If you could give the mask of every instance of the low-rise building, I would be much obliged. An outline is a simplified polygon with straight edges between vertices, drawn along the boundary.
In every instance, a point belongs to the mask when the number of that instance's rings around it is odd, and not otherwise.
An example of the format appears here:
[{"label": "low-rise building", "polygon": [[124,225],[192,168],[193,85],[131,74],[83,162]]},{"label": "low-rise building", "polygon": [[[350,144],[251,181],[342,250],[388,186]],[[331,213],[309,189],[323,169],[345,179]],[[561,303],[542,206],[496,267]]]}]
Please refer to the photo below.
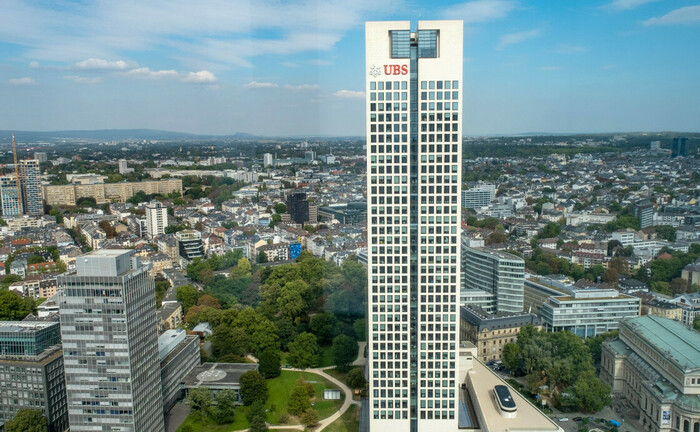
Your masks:
[{"label": "low-rise building", "polygon": [[637,420],[647,431],[680,431],[687,432],[700,430],[700,334],[673,320],[648,315],[622,322],[616,339],[603,343],[601,358],[601,379],[611,385],[613,394],[629,401],[639,414]]},{"label": "low-rise building", "polygon": [[236,404],[242,404],[240,393],[240,379],[241,375],[248,371],[258,369],[258,364],[238,363],[205,363],[194,368],[182,381],[181,386],[186,394],[182,395],[186,397],[190,390],[197,388],[204,387],[209,388],[213,400],[219,392],[223,390],[233,390]]},{"label": "low-rise building", "polygon": [[201,361],[199,339],[197,335],[187,335],[184,329],[178,330],[168,330],[159,337],[158,341],[160,361],[161,381],[164,413],[169,412],[172,407],[182,396],[182,390],[180,385],[184,377],[188,375],[194,368],[200,365]]},{"label": "low-rise building", "polygon": [[502,360],[503,345],[516,342],[521,327],[530,324],[541,330],[540,322],[536,315],[528,313],[503,313],[491,314],[478,307],[462,306],[460,310],[460,341],[470,341],[477,347],[477,356],[482,362]]}]

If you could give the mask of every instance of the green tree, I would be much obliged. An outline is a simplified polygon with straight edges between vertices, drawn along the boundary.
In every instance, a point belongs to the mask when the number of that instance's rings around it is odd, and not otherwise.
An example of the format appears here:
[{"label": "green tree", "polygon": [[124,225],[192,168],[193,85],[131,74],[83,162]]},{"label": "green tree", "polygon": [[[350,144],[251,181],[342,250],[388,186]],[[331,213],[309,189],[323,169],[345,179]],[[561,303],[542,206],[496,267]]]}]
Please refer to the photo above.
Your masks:
[{"label": "green tree", "polygon": [[280,214],[285,213],[287,210],[287,206],[283,203],[280,202],[280,203],[275,204],[273,208],[275,212],[275,213]]},{"label": "green tree", "polygon": [[205,387],[199,387],[201,388],[191,389],[187,397],[186,402],[194,412],[198,414],[202,417],[208,415],[211,404],[211,393],[209,388]]},{"label": "green tree", "polygon": [[604,282],[615,285],[617,283],[619,279],[619,275],[618,271],[614,268],[608,268],[603,274],[602,278]]},{"label": "green tree", "polygon": [[304,387],[299,385],[295,385],[292,389],[289,400],[288,406],[288,410],[290,414],[299,416],[309,409],[311,405],[309,396],[307,391]]},{"label": "green tree", "polygon": [[279,351],[271,349],[267,349],[260,355],[259,360],[259,370],[262,375],[267,379],[274,378],[280,375],[281,371],[281,360]]},{"label": "green tree", "polygon": [[249,432],[266,432],[268,429],[266,422],[266,414],[264,405],[260,401],[256,401],[256,402],[252,404],[248,412],[247,417],[249,424]]},{"label": "green tree", "polygon": [[217,359],[228,355],[232,355],[241,357],[248,353],[250,344],[249,339],[249,334],[243,329],[224,323],[217,326],[213,329],[211,340],[213,354]]},{"label": "green tree", "polygon": [[693,326],[696,331],[700,332],[700,315],[699,315],[695,317],[693,322]]},{"label": "green tree", "polygon": [[0,320],[19,321],[23,319],[30,313],[35,312],[36,308],[34,299],[30,297],[23,298],[14,292],[3,288],[0,292]]},{"label": "green tree", "polygon": [[250,370],[241,375],[240,380],[240,393],[242,402],[246,405],[251,405],[257,401],[263,403],[267,400],[269,393],[265,379],[257,370]]},{"label": "green tree", "polygon": [[264,251],[260,251],[257,256],[257,263],[263,264],[261,263],[267,263],[268,261],[267,255]]},{"label": "green tree", "polygon": [[348,370],[350,364],[357,358],[358,350],[358,345],[356,340],[349,336],[341,334],[334,338],[332,347],[333,357],[336,366],[339,371],[344,372]]},{"label": "green tree", "polygon": [[216,397],[216,405],[213,409],[212,415],[217,424],[222,424],[231,423],[234,421],[235,409],[235,395],[233,391],[227,389],[219,392]]},{"label": "green tree", "polygon": [[364,387],[366,383],[364,376],[363,368],[355,368],[351,370],[347,375],[346,382],[348,386],[354,389],[358,389]]},{"label": "green tree", "polygon": [[315,335],[305,332],[298,335],[293,342],[289,343],[289,355],[288,360],[293,366],[298,368],[317,367],[319,360],[319,352],[320,350]]},{"label": "green tree", "polygon": [[310,330],[317,338],[319,344],[324,345],[331,343],[334,337],[339,334],[339,323],[337,318],[333,314],[326,312],[317,314],[312,317],[309,324]]},{"label": "green tree", "polygon": [[520,361],[519,357],[520,353],[520,346],[516,343],[509,343],[504,345],[502,355],[503,359],[503,363],[509,370],[514,371],[518,370]]},{"label": "green tree", "polygon": [[558,237],[561,232],[561,225],[555,222],[548,222],[543,229],[539,236],[541,238],[553,238]]},{"label": "green tree", "polygon": [[18,410],[13,418],[5,423],[4,428],[5,432],[45,432],[47,429],[47,420],[40,409],[28,409],[24,408]]},{"label": "green tree", "polygon": [[178,302],[182,304],[185,314],[189,308],[197,304],[198,299],[200,294],[197,289],[197,288],[191,285],[184,285],[177,288],[176,293],[176,297]]},{"label": "green tree", "polygon": [[590,413],[594,413],[611,403],[611,387],[596,377],[594,371],[588,371],[578,377],[574,385],[574,393],[576,397],[577,406],[580,411]]},{"label": "green tree", "polygon": [[305,411],[301,417],[301,423],[306,426],[310,427],[317,424],[320,420],[318,412],[314,408],[310,408]]}]

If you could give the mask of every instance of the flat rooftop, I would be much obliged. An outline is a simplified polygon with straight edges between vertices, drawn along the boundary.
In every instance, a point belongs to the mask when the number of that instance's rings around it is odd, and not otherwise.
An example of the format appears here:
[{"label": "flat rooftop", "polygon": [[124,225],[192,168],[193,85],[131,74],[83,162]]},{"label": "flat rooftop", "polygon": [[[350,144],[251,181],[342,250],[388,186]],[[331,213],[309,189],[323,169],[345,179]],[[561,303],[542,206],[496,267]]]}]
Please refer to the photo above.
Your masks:
[{"label": "flat rooftop", "polygon": [[258,369],[258,364],[236,363],[205,363],[193,369],[182,381],[185,388],[191,388],[207,387],[214,388],[233,388],[239,386],[241,375],[249,371]]},{"label": "flat rooftop", "polygon": [[[484,431],[536,432],[563,432],[562,428],[546,415],[528,401],[490,369],[475,359],[473,364],[473,368],[470,372],[470,384],[473,390],[467,394],[461,392],[463,396],[471,398],[472,393],[476,399],[470,401],[474,407],[480,422],[480,429]],[[495,385],[505,385],[509,389],[517,408],[517,415],[513,418],[506,418],[501,415],[496,404],[493,394]],[[471,429],[467,426],[464,430]]]},{"label": "flat rooftop", "polygon": [[38,321],[0,321],[0,332],[4,332],[8,333],[10,332],[14,333],[31,332],[39,330],[58,325],[58,322]]}]

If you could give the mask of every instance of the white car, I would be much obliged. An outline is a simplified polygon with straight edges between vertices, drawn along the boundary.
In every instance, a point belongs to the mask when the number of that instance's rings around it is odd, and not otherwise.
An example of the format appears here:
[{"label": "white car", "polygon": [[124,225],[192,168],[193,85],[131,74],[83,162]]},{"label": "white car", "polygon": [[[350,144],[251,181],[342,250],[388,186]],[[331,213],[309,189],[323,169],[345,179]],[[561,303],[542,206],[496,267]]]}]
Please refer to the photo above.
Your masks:
[{"label": "white car", "polygon": [[569,418],[567,417],[561,417],[563,418],[559,418],[559,420],[560,422],[564,422],[569,421]]}]

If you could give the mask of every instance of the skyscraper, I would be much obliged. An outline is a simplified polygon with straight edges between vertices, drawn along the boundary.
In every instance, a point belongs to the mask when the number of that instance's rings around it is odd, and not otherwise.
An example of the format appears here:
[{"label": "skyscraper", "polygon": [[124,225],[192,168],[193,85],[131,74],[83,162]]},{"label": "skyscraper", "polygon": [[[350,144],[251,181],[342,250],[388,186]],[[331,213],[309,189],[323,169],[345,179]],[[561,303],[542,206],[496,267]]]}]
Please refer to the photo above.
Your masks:
[{"label": "skyscraper", "polygon": [[160,374],[154,289],[154,281],[149,275],[149,267],[142,265],[133,250],[102,249],[77,258],[75,273],[58,276],[60,318],[64,357],[66,387],[71,431],[120,431],[125,432],[164,431],[163,405]]},{"label": "skyscraper", "polygon": [[672,144],[672,157],[683,156],[687,156],[687,137],[674,137]]},{"label": "skyscraper", "polygon": [[157,236],[163,234],[165,229],[168,225],[168,209],[159,201],[153,200],[146,207],[146,231],[149,238],[152,239]]},{"label": "skyscraper", "polygon": [[16,179],[14,175],[8,175],[4,176],[0,176],[0,198],[2,209],[2,216],[6,218],[17,217],[21,216],[22,212],[20,197]]},{"label": "skyscraper", "polygon": [[307,194],[303,192],[297,192],[287,195],[287,205],[291,220],[299,224],[303,224],[310,220],[309,209],[309,203],[307,199]]},{"label": "skyscraper", "polygon": [[370,430],[391,431],[441,431],[457,429],[458,381],[458,296],[460,288],[460,222],[462,75],[463,22],[459,21],[421,21],[413,31],[409,22],[366,22],[366,71],[368,235],[368,283],[370,418]]},{"label": "skyscraper", "polygon": [[23,160],[19,161],[19,171],[24,214],[33,216],[42,215],[44,214],[42,187],[40,177],[40,164],[38,160],[34,159],[30,160]]}]

